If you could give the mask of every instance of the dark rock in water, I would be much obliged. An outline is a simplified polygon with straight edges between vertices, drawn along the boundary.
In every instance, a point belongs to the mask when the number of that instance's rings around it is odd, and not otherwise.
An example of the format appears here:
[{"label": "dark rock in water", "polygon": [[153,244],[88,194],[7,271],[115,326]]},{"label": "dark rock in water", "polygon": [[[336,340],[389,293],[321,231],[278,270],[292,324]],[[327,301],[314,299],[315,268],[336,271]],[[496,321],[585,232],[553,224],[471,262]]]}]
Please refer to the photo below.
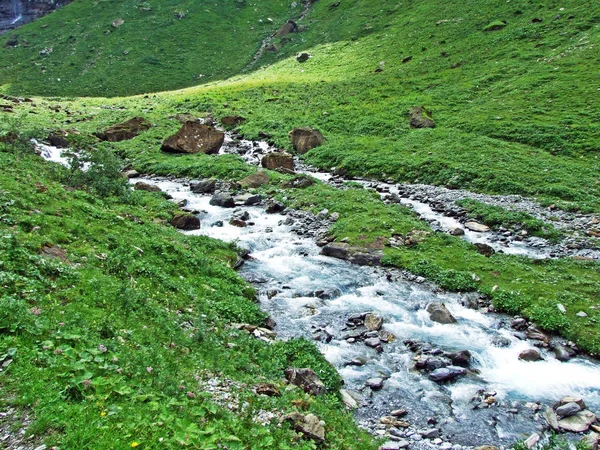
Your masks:
[{"label": "dark rock in water", "polygon": [[557,360],[564,362],[565,362],[570,360],[572,356],[570,352],[564,346],[560,345],[556,345],[554,349],[554,353]]},{"label": "dark rock in water", "polygon": [[318,130],[311,128],[296,128],[289,133],[289,135],[294,149],[298,154],[303,154],[316,147],[320,146],[325,142],[325,138],[323,136]]},{"label": "dark rock in water", "polygon": [[326,289],[318,290],[313,292],[313,296],[314,296],[323,300],[328,300],[333,299],[341,295],[341,293],[339,289],[335,288],[333,289]]},{"label": "dark rock in water", "polygon": [[261,160],[261,164],[263,168],[274,170],[284,169],[288,171],[294,171],[294,162],[293,157],[291,154],[284,152],[271,152],[264,156]]},{"label": "dark rock in water", "polygon": [[381,342],[378,337],[371,337],[373,338],[369,338],[365,339],[364,343],[369,347],[374,348],[380,347],[381,346]]},{"label": "dark rock in water", "polygon": [[164,141],[161,148],[164,152],[183,153],[189,153],[193,154],[197,153],[214,154],[218,152],[224,141],[224,133],[210,126],[204,125],[197,122],[186,122],[176,134],[171,136]]},{"label": "dark rock in water", "polygon": [[233,226],[242,228],[247,227],[247,223],[243,220],[238,218],[232,218],[229,223]]},{"label": "dark rock in water", "polygon": [[268,183],[270,179],[268,174],[261,170],[239,181],[240,185],[245,188],[257,188],[263,185]]},{"label": "dark rock in water", "polygon": [[214,193],[216,188],[217,180],[215,179],[204,179],[206,180],[194,181],[190,182],[190,189],[193,193],[200,194],[205,194]]},{"label": "dark rock in water", "polygon": [[289,368],[284,371],[287,381],[301,388],[306,392],[312,395],[322,395],[326,393],[326,389],[324,385],[313,370],[309,368]]},{"label": "dark rock in water", "polygon": [[322,249],[321,253],[326,256],[330,256],[336,258],[346,260],[355,264],[362,265],[379,266],[383,257],[383,252],[379,250],[368,249],[359,247],[353,247],[346,243],[338,242],[334,242],[325,245]]},{"label": "dark rock in water", "polygon": [[160,188],[156,185],[154,185],[140,181],[141,182],[137,182],[134,186],[135,190],[140,190],[150,192],[162,192]]},{"label": "dark rock in water", "polygon": [[199,219],[195,216],[187,214],[182,213],[180,214],[176,214],[171,221],[171,224],[176,228],[183,230],[195,230],[200,229],[201,224]]},{"label": "dark rock in water", "polygon": [[221,192],[213,195],[209,203],[212,205],[217,206],[229,208],[235,207],[235,202],[233,197],[228,193]]},{"label": "dark rock in water", "polygon": [[450,230],[449,233],[450,234],[454,236],[462,236],[466,233],[465,232],[462,228],[454,228]]},{"label": "dark rock in water", "polygon": [[248,211],[237,209],[239,210],[235,210],[233,214],[233,218],[239,219],[245,221],[249,220],[250,219],[250,215]]},{"label": "dark rock in water", "polygon": [[476,243],[474,244],[477,249],[478,253],[479,253],[487,257],[490,257],[495,254],[495,250],[490,245],[482,243]]},{"label": "dark rock in water", "polygon": [[225,126],[230,127],[234,127],[239,125],[246,121],[246,118],[237,115],[233,115],[231,116],[226,116],[221,119],[221,123]]},{"label": "dark rock in water", "polygon": [[221,220],[217,221],[211,224],[211,226],[216,227],[223,227],[223,221],[219,221]]},{"label": "dark rock in water", "polygon": [[139,117],[135,117],[120,124],[114,125],[108,128],[103,132],[96,133],[96,136],[103,141],[116,142],[132,139],[137,136],[142,132],[148,130],[152,125],[150,122],[143,118]]},{"label": "dark rock in water", "polygon": [[547,345],[549,341],[549,337],[534,326],[532,325],[531,325],[527,328],[526,333],[526,337],[533,340],[537,340],[542,342]]},{"label": "dark rock in water", "polygon": [[436,382],[445,382],[453,380],[459,376],[465,375],[467,373],[466,369],[460,367],[452,366],[448,366],[443,368],[437,369],[430,373],[429,376],[430,379]]},{"label": "dark rock in water", "polygon": [[409,113],[410,117],[410,128],[435,128],[436,124],[432,117],[432,113],[425,108],[425,107],[420,106],[411,108]]},{"label": "dark rock in water", "polygon": [[277,325],[277,324],[273,318],[269,317],[268,316],[265,320],[264,327],[270,330],[274,330]]},{"label": "dark rock in water", "polygon": [[510,339],[507,338],[502,336],[496,336],[490,343],[496,347],[505,348],[503,347],[508,347],[512,344],[511,343]]},{"label": "dark rock in water", "polygon": [[296,432],[301,433],[301,436],[305,439],[310,439],[319,442],[323,442],[325,438],[325,431],[324,422],[314,415],[309,413],[305,416],[297,412],[286,414],[281,420],[285,422],[290,422],[292,427]]},{"label": "dark rock in water", "polygon": [[464,350],[458,352],[447,354],[447,356],[452,362],[453,366],[469,367],[471,360],[471,354],[468,350]]},{"label": "dark rock in water", "polygon": [[68,138],[70,133],[65,130],[58,130],[51,133],[48,137],[48,142],[53,146],[59,148],[67,148],[71,145]]},{"label": "dark rock in water", "polygon": [[535,349],[529,349],[522,351],[519,355],[519,359],[525,361],[530,362],[534,362],[538,361],[543,360],[543,359],[539,351]]},{"label": "dark rock in water", "polygon": [[524,318],[520,317],[515,317],[511,322],[511,328],[512,328],[518,331],[524,331],[527,329],[528,325],[528,321]]},{"label": "dark rock in water", "polygon": [[280,202],[274,200],[270,200],[267,204],[266,211],[267,214],[279,213],[285,210],[285,205],[284,205]]},{"label": "dark rock in water", "polygon": [[456,323],[456,320],[449,311],[443,303],[432,303],[427,306],[427,311],[430,315],[431,320],[443,324],[449,324]]}]

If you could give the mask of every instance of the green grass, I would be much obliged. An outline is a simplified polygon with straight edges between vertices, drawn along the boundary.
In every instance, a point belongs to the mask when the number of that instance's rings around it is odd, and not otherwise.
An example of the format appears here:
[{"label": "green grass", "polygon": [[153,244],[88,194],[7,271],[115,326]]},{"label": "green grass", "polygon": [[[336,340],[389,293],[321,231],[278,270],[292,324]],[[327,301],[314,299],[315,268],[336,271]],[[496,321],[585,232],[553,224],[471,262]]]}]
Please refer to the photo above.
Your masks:
[{"label": "green grass", "polygon": [[[265,317],[254,300],[255,291],[230,268],[236,258],[233,246],[209,238],[184,236],[166,224],[176,209],[159,194],[135,192],[123,197],[100,197],[86,190],[67,188],[62,183],[70,178],[66,169],[43,161],[24,145],[0,145],[0,286],[0,360],[13,359],[13,363],[0,374],[0,396],[11,404],[32,409],[36,419],[29,431],[43,438],[46,445],[64,448],[129,448],[136,441],[142,449],[161,445],[215,448],[220,444],[232,448],[315,448],[311,441],[298,441],[296,434],[276,421],[265,427],[252,421],[258,410],[292,412],[296,400],[304,400],[309,409],[327,422],[327,445],[333,448],[376,448],[371,439],[355,425],[338,398],[339,376],[309,341],[293,340],[270,345],[228,325],[243,322],[261,325]],[[314,368],[330,391],[325,398],[310,398],[298,389],[283,389],[283,370],[289,366]],[[198,382],[213,375],[234,381],[233,393],[249,406],[234,412],[217,404]],[[257,397],[251,389],[258,381],[278,384],[284,394],[280,398]],[[66,251],[64,260],[44,256],[40,250],[51,245]]]},{"label": "green grass", "polygon": [[477,220],[496,230],[501,227],[517,231],[525,231],[530,235],[547,239],[553,242],[557,242],[564,237],[564,233],[556,229],[553,225],[524,212],[508,210],[502,207],[489,205],[472,199],[465,199],[455,202],[460,206],[466,210],[468,218]]}]

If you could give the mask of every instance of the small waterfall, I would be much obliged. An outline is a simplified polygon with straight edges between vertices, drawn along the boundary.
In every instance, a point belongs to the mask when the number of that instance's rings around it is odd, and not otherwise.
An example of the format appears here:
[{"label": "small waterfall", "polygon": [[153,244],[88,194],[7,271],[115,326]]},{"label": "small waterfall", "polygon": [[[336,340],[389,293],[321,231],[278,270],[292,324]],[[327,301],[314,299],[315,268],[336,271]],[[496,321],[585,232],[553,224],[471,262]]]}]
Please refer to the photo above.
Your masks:
[{"label": "small waterfall", "polygon": [[12,0],[12,15],[13,19],[11,21],[11,25],[15,24],[16,23],[22,19],[22,7],[21,0]]}]

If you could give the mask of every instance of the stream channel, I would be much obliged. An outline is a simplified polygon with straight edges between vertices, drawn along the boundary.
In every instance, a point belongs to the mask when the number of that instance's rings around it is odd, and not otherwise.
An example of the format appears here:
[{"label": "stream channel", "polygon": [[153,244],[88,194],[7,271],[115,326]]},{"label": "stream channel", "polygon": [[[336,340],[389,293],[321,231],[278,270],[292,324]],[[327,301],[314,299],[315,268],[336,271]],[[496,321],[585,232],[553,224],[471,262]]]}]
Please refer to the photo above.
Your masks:
[{"label": "stream channel", "polygon": [[[358,403],[355,416],[360,425],[382,436],[386,430],[379,420],[394,410],[405,409],[408,413],[401,419],[410,423],[410,427],[388,430],[386,436],[411,444],[411,448],[439,448],[443,450],[486,444],[508,446],[548,427],[543,417],[544,408],[569,395],[581,397],[591,411],[600,412],[600,363],[584,356],[576,356],[565,362],[558,361],[550,348],[512,328],[510,317],[473,308],[473,295],[450,294],[402,272],[385,268],[354,265],[346,261],[324,256],[314,237],[298,232],[295,211],[267,214],[264,205],[238,207],[249,214],[246,227],[233,226],[229,222],[236,209],[210,205],[211,195],[192,194],[189,181],[150,177],[131,179],[132,184],[139,181],[157,185],[177,202],[186,200],[186,210],[198,211],[202,229],[184,233],[204,235],[230,242],[248,250],[251,257],[239,268],[239,274],[253,284],[259,293],[261,306],[277,323],[275,330],[279,339],[302,337],[312,340],[344,379],[345,388]],[[415,347],[423,354],[444,358],[451,353],[468,351],[472,357],[465,374],[448,383],[438,383],[430,379],[427,372],[415,370]],[[360,319],[367,311],[383,318],[383,331],[372,336],[385,336],[385,330],[395,337],[378,349],[367,346],[363,337],[354,337],[364,331]],[[266,143],[233,142],[229,136],[222,151],[241,153],[248,162],[253,162],[251,152],[241,150],[267,148]],[[432,303],[443,303],[458,322],[445,324],[433,322],[425,308]],[[64,164],[59,149],[36,143],[43,157]],[[520,352],[534,348],[539,350],[544,360],[527,363],[519,359]],[[330,174],[312,172],[317,178],[328,181]],[[525,246],[518,246],[516,253],[527,254],[530,250]],[[366,387],[375,380],[382,387]],[[541,257],[533,249],[530,256]],[[567,343],[560,339],[552,338],[553,342]]]}]

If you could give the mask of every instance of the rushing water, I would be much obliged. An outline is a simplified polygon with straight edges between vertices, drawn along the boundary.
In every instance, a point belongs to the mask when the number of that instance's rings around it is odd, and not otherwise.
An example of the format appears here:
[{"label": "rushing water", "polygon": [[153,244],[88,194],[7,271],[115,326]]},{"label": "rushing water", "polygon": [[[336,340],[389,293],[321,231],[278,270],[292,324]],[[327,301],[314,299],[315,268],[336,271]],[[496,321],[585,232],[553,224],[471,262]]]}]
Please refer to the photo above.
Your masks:
[{"label": "rushing water", "polygon": [[[249,227],[241,228],[228,224],[234,210],[210,205],[210,197],[192,193],[185,182],[162,179],[142,179],[158,186],[173,197],[174,201],[187,200],[187,209],[200,211],[201,230],[185,232],[234,242],[250,251],[251,259],[238,271],[258,288],[262,308],[275,319],[279,338],[331,336],[315,342],[328,360],[339,371],[347,388],[360,400],[361,406],[355,413],[359,422],[373,429],[379,418],[400,407],[408,410],[407,420],[417,429],[431,428],[428,421],[441,429],[444,439],[456,444],[471,445],[484,443],[509,444],[545,427],[543,418],[524,404],[539,401],[551,404],[567,394],[581,396],[593,411],[600,409],[600,364],[581,356],[561,363],[547,350],[542,348],[543,362],[525,362],[518,359],[520,352],[533,346],[533,342],[524,339],[507,326],[508,318],[463,307],[464,297],[438,292],[430,286],[408,281],[388,270],[354,265],[322,255],[314,240],[294,234],[292,225],[283,224],[286,217],[280,214],[266,214],[262,207],[241,207],[250,214]],[[405,339],[419,340],[443,351],[469,350],[473,356],[472,370],[454,383],[441,385],[430,380],[427,375],[413,369],[413,355],[403,343]],[[380,353],[361,342],[350,343],[346,337],[346,321],[351,313],[378,312],[384,319],[384,329],[394,334],[395,341],[383,345],[384,351]],[[425,309],[430,302],[444,302],[459,323],[443,325],[431,321]],[[482,390],[495,393],[496,403],[490,408],[473,408],[482,402],[475,399]],[[37,144],[44,158],[65,164],[65,159],[57,155],[58,149]],[[365,386],[365,380],[374,377],[385,377],[384,388],[374,393]],[[364,358],[365,364],[360,366],[346,364],[356,358]],[[315,291],[326,291],[331,293],[325,300],[316,296]],[[503,346],[497,346],[498,339],[503,337]]]}]

